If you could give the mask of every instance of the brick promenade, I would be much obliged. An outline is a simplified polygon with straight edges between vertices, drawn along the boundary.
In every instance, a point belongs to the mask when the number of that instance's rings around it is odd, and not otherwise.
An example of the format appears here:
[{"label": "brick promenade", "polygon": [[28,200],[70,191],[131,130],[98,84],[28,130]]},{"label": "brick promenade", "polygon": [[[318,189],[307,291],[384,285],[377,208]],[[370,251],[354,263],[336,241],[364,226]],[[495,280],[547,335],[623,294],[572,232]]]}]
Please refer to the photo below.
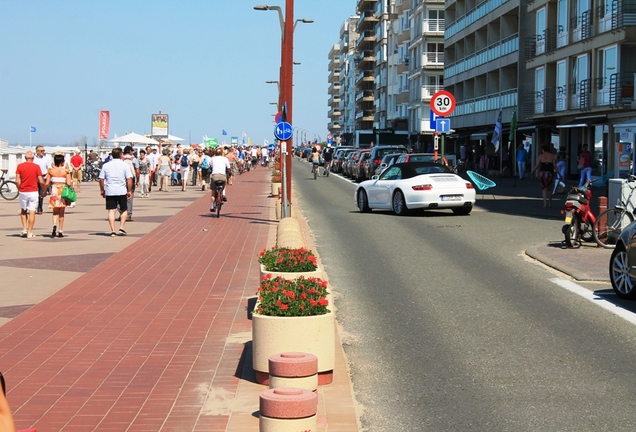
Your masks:
[{"label": "brick promenade", "polygon": [[[192,188],[185,193],[173,186],[170,192],[153,192],[150,199],[135,198],[134,221],[126,225],[129,237],[107,238],[106,214],[95,183],[83,184],[76,209],[69,210],[63,239],[50,239],[50,211],[36,219],[36,239],[19,239],[18,202],[0,202],[0,270],[5,274],[0,312],[0,364],[8,382],[8,396],[18,428],[35,428],[41,431],[159,431],[258,431],[258,394],[266,388],[254,383],[251,368],[251,323],[247,315],[248,299],[253,298],[259,281],[257,255],[264,248],[273,244],[276,222],[267,169],[259,169],[237,178],[219,220],[209,213],[209,195]],[[357,430],[349,379],[338,338],[335,383],[320,389],[319,412],[320,430]]]}]

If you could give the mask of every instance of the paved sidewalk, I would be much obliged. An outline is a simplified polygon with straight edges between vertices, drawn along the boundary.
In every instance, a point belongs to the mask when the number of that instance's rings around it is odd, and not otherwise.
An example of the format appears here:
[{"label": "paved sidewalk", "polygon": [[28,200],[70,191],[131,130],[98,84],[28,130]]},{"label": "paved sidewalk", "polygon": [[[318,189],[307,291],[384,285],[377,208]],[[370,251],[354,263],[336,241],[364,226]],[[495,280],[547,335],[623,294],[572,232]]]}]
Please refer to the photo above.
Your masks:
[{"label": "paved sidewalk", "polygon": [[[18,428],[35,428],[41,431],[81,431],[92,430],[119,431],[195,430],[240,431],[258,430],[258,395],[266,388],[254,383],[251,367],[251,325],[247,312],[248,299],[253,298],[259,281],[258,252],[273,243],[275,231],[274,200],[269,197],[269,171],[259,169],[237,178],[219,220],[209,214],[209,197],[194,189],[187,191],[154,192],[149,199],[135,198],[134,221],[126,226],[129,236],[112,238],[105,235],[109,230],[96,184],[83,184],[77,208],[68,213],[64,239],[50,238],[50,214],[36,219],[36,240],[19,238],[18,202],[0,202],[0,267],[6,276],[0,312],[6,322],[0,329],[0,368],[7,377],[10,401]],[[357,431],[356,417],[347,369],[338,339],[334,384],[319,389],[319,430]]]}]

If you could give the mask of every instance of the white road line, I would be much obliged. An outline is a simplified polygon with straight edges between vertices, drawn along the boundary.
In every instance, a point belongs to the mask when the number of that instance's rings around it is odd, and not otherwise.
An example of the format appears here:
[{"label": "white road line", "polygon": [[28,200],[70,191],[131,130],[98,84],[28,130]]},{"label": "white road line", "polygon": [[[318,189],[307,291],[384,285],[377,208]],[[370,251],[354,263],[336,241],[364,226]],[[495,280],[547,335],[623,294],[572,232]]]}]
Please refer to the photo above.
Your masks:
[{"label": "white road line", "polygon": [[603,308],[617,316],[624,319],[632,324],[636,325],[636,314],[635,314],[620,307],[595,294],[591,291],[569,280],[558,278],[552,278],[550,281],[563,288],[588,300],[592,302],[596,305]]}]

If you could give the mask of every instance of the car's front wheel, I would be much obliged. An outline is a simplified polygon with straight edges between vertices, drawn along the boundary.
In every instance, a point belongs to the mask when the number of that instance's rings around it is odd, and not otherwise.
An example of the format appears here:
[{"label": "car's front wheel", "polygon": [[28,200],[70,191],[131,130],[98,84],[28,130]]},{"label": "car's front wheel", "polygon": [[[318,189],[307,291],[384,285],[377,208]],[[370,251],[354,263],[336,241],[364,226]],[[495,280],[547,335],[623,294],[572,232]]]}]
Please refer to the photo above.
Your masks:
[{"label": "car's front wheel", "polygon": [[366,213],[371,211],[371,209],[368,204],[368,198],[365,190],[363,189],[358,190],[357,202],[360,213]]},{"label": "car's front wheel", "polygon": [[396,215],[401,216],[405,216],[408,212],[408,208],[407,208],[404,196],[401,190],[396,190],[393,196],[392,208]]},{"label": "car's front wheel", "polygon": [[610,260],[609,269],[612,287],[617,296],[624,299],[636,299],[636,291],[634,281],[630,275],[630,266],[626,249],[621,243],[613,250]]}]

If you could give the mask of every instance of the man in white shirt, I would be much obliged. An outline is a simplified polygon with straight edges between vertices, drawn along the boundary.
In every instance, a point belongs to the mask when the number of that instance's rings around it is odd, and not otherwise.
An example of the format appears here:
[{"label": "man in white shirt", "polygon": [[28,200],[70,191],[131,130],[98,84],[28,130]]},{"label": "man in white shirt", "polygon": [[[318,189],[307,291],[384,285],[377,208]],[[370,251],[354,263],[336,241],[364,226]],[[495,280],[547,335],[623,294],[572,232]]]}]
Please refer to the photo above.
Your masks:
[{"label": "man in white shirt", "polygon": [[[127,164],[121,159],[122,153],[121,148],[114,148],[112,151],[112,160],[108,163],[104,164],[99,176],[100,180],[100,191],[106,202],[106,208],[108,212],[108,220],[111,231],[110,236],[124,236],[127,234],[124,229],[128,214],[127,201],[132,196],[133,182],[133,173]],[[115,216],[118,206],[121,212],[119,232],[115,232]]]},{"label": "man in white shirt", "polygon": [[211,175],[210,190],[211,188],[211,204],[210,211],[215,212],[216,190],[216,183],[219,182],[223,183],[223,201],[227,201],[226,193],[227,173],[231,168],[230,162],[223,154],[223,149],[219,147],[215,150],[215,155],[210,159]]},{"label": "man in white shirt", "polygon": [[150,170],[149,177],[149,185],[148,192],[151,192],[151,187],[152,189],[153,183],[156,185],[154,177],[155,175],[155,170],[158,163],[157,148],[153,149],[152,150],[150,146],[146,146],[146,157],[148,160]]},{"label": "man in white shirt", "polygon": [[36,146],[36,154],[33,161],[35,163],[40,167],[44,183],[38,184],[39,186],[39,194],[37,210],[37,214],[40,215],[43,213],[43,198],[45,194],[44,184],[46,181],[46,177],[51,166],[50,162],[48,158],[45,154],[45,148],[41,145]]}]

